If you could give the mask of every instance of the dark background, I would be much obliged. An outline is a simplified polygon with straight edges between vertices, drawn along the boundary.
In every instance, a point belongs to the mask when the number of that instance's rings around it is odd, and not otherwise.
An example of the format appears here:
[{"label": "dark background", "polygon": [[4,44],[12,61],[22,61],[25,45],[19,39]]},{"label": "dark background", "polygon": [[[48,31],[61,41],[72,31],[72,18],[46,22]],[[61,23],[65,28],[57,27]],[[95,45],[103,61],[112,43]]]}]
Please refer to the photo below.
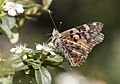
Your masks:
[{"label": "dark background", "polygon": [[[103,80],[109,84],[120,84],[120,20],[119,16],[120,14],[120,0],[54,0],[49,9],[53,12],[52,15],[57,27],[59,26],[59,22],[63,22],[60,29],[58,30],[61,32],[67,29],[71,28],[75,26],[81,25],[85,23],[93,22],[97,21],[98,22],[102,22],[104,25],[103,32],[105,36],[105,38],[103,42],[95,47],[89,55],[88,59],[87,59],[85,64],[81,67],[72,69],[80,73],[85,76],[96,79]],[[51,34],[52,31],[54,27],[52,22],[48,14],[42,14],[41,16],[37,17],[39,19],[35,22],[33,21],[29,21],[23,28],[20,35],[20,39],[18,43],[16,44],[23,43],[21,44],[27,43],[29,48],[30,47],[35,48],[34,42],[35,43],[41,43],[47,41],[47,40],[50,36],[47,34]],[[14,46],[15,45],[11,45],[7,38],[3,36],[1,36],[0,39],[0,52],[4,53],[4,55],[9,55],[9,54],[5,52],[8,52],[10,48]],[[38,1],[37,1],[37,2],[41,3]]]}]

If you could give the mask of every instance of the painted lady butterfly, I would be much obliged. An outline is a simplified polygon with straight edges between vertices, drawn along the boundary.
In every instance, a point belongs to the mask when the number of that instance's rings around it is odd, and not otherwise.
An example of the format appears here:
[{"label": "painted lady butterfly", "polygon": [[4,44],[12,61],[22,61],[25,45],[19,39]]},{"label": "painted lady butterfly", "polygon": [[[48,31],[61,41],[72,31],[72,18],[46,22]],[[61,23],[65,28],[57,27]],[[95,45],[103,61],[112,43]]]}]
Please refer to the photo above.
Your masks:
[{"label": "painted lady butterfly", "polygon": [[105,36],[101,33],[102,27],[103,29],[103,24],[100,22],[92,22],[94,23],[90,23],[86,24],[73,28],[67,30],[61,33],[59,33],[59,31],[55,29],[53,31],[52,36],[53,34],[52,41],[51,41],[55,47],[58,51],[58,52],[62,54],[62,55],[65,59],[66,60],[69,62],[72,67],[80,66],[85,62],[85,58],[86,60],[88,56],[88,53],[90,53],[93,47],[103,41],[104,37]]}]

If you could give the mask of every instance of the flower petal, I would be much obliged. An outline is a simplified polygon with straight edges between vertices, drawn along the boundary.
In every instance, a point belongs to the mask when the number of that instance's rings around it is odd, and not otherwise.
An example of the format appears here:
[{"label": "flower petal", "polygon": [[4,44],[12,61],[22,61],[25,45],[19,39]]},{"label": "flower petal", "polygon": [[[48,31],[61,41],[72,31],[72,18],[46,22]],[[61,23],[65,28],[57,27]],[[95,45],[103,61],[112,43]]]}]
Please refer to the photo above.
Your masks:
[{"label": "flower petal", "polygon": [[12,5],[13,7],[14,3],[12,2],[7,2],[3,7],[5,10],[6,11],[10,9]]},{"label": "flower petal", "polygon": [[17,13],[23,13],[24,11],[24,9],[22,8],[17,9],[19,8],[15,9],[17,10]]},{"label": "flower petal", "polygon": [[24,12],[23,5],[22,4],[18,4],[14,2],[7,2],[3,7],[5,11],[8,11],[8,14],[12,16],[16,16],[14,15],[22,13]]},{"label": "flower petal", "polygon": [[10,9],[9,11],[8,9],[8,14],[12,16],[15,16],[16,15],[16,11],[14,9]]},{"label": "flower petal", "polygon": [[14,5],[14,2],[9,2],[11,1],[7,2],[6,3],[7,6]]},{"label": "flower petal", "polygon": [[23,53],[21,52],[24,51],[20,48],[19,48],[14,52],[17,54]]},{"label": "flower petal", "polygon": [[10,52],[14,52],[18,49],[15,48],[12,48],[11,47]]},{"label": "flower petal", "polygon": [[43,48],[43,46],[39,44],[37,45],[36,46],[36,50],[42,50]]},{"label": "flower petal", "polygon": [[32,53],[33,50],[29,48],[23,47],[23,51],[26,52],[30,52],[31,51]]},{"label": "flower petal", "polygon": [[19,4],[16,4],[16,9],[18,13],[23,13],[24,12],[23,5]]}]

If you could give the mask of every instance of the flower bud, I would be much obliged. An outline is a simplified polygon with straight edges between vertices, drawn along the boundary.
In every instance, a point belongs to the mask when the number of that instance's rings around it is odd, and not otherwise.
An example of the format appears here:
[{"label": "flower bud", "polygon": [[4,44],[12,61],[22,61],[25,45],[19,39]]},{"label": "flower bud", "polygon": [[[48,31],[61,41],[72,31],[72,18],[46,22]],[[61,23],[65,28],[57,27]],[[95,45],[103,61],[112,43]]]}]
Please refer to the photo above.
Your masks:
[{"label": "flower bud", "polygon": [[27,55],[23,55],[22,59],[25,60],[27,59]]}]

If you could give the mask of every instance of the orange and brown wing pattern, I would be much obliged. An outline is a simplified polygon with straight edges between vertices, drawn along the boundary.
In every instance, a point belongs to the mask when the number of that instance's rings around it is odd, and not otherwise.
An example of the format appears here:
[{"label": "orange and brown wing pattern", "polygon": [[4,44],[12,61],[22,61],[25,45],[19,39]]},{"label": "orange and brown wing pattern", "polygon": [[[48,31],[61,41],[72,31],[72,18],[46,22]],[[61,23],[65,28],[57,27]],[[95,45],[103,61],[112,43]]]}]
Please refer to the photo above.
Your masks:
[{"label": "orange and brown wing pattern", "polygon": [[94,22],[92,23],[86,24],[73,28],[72,28],[61,33],[60,34],[60,38],[57,38],[55,42],[57,43],[55,44],[59,44],[55,47],[58,48],[59,46],[59,49],[61,52],[64,58],[69,62],[71,66],[76,67],[76,66],[80,66],[85,62],[85,58],[86,60],[89,52],[90,54],[90,52],[94,46],[98,44],[103,41],[104,37],[105,36],[101,33],[102,27],[103,29],[103,24],[100,22]]},{"label": "orange and brown wing pattern", "polygon": [[103,41],[104,37],[105,36],[101,33],[102,27],[103,29],[103,24],[100,22],[95,22],[87,24],[86,24],[73,28],[68,30],[61,33],[64,37],[65,35],[67,40],[68,39],[69,40],[77,43],[84,47],[84,48],[90,52],[94,46],[98,44]]},{"label": "orange and brown wing pattern", "polygon": [[63,58],[64,56],[66,60],[67,59],[69,62],[71,66],[76,67],[77,66],[81,66],[85,61],[85,59],[87,59],[88,54],[84,48],[79,44],[73,41],[68,40],[64,39],[62,40],[64,41],[63,46],[64,46],[66,50],[63,50],[63,52],[67,50],[68,54],[66,55],[67,54],[63,53]]}]

